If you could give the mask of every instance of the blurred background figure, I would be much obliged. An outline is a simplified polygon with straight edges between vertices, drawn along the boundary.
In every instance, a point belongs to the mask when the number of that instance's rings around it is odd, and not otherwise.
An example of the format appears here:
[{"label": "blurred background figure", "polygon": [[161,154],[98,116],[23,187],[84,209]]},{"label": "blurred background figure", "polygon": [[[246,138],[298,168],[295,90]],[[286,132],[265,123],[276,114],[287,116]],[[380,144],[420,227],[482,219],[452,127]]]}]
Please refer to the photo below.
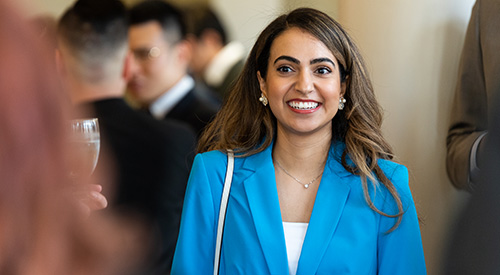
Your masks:
[{"label": "blurred background figure", "polygon": [[481,168],[481,172],[477,177],[475,189],[467,205],[462,214],[461,218],[452,231],[451,239],[445,264],[445,274],[462,275],[473,275],[478,274],[487,275],[500,274],[500,209],[498,203],[500,199],[500,169],[500,93],[498,93],[488,100],[492,101],[493,113],[490,117],[490,129],[488,135],[488,139],[482,142],[485,150],[482,154],[484,159],[484,164]]},{"label": "blurred background figure", "polygon": [[188,40],[192,43],[193,49],[193,57],[189,65],[190,70],[197,79],[202,81],[222,98],[225,96],[243,68],[245,57],[245,50],[243,45],[236,41],[229,42],[225,29],[221,21],[212,8],[209,5],[197,4],[189,6],[186,10],[188,34]]},{"label": "blurred background figure", "polygon": [[39,15],[31,18],[30,22],[34,29],[37,35],[43,39],[45,39],[51,48],[55,49],[57,46],[56,32],[57,26],[57,20],[54,16],[47,14]]},{"label": "blurred background figure", "polygon": [[102,218],[99,212],[95,212],[87,219],[78,207],[77,195],[83,194],[84,200],[91,209],[104,207],[101,196],[91,183],[100,181],[96,178],[80,178],[70,183],[69,176],[68,158],[74,153],[68,142],[68,130],[70,115],[69,102],[62,91],[52,66],[48,66],[53,60],[53,53],[28,22],[22,21],[23,16],[8,4],[13,1],[0,0],[0,54],[3,58],[0,67],[0,179],[0,274],[39,274],[43,275],[84,274],[127,274],[140,254],[128,237],[134,228],[133,224],[124,224],[110,216]]},{"label": "blurred background figure", "polygon": [[496,0],[477,0],[474,6],[467,31],[462,53],[457,86],[451,116],[452,120],[449,129],[447,139],[447,157],[446,161],[448,175],[454,186],[460,189],[473,190],[476,184],[475,183],[479,176],[479,171],[485,164],[483,155],[485,152],[483,140],[488,139],[488,128],[489,114],[492,110],[493,103],[491,99],[500,94],[500,2]]},{"label": "blurred background figure", "polygon": [[144,109],[158,119],[176,119],[187,123],[192,126],[199,136],[206,124],[210,121],[220,107],[200,94],[204,94],[203,87],[196,85],[194,80],[188,73],[188,64],[191,59],[191,47],[186,38],[186,29],[183,14],[175,7],[163,1],[144,1],[131,8],[129,15],[130,24],[129,31],[129,40],[130,48],[134,56],[134,65],[131,72],[132,76],[128,85],[131,98]]},{"label": "blurred background figure", "polygon": [[128,29],[125,6],[118,0],[79,0],[63,14],[58,26],[58,37],[59,47],[57,56],[58,64],[68,91],[79,115],[86,117],[97,117],[100,125],[103,151],[109,152],[116,169],[116,197],[111,200],[110,209],[128,217],[133,217],[145,223],[151,238],[151,252],[148,256],[143,270],[138,274],[168,274],[176,243],[186,185],[192,161],[196,137],[194,132],[188,125],[168,120],[160,121],[131,108],[123,99],[127,80],[130,76],[132,57],[128,50]]},{"label": "blurred background figure", "polygon": [[500,274],[500,209],[498,204],[500,197],[500,50],[500,0],[477,0],[473,8],[468,27],[462,54],[458,81],[452,115],[452,123],[448,133],[448,152],[447,165],[449,177],[457,188],[473,191],[471,196],[457,224],[453,227],[445,265],[445,274],[471,275],[476,274]]}]

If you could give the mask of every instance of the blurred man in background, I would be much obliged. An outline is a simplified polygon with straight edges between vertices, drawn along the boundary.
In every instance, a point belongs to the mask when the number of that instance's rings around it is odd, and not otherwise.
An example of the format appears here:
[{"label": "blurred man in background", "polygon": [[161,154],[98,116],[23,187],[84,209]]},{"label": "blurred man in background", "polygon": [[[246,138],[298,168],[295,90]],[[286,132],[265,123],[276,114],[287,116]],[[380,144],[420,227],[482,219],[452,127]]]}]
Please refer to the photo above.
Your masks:
[{"label": "blurred man in background", "polygon": [[141,274],[168,274],[176,242],[185,189],[192,161],[195,139],[195,134],[187,125],[170,121],[159,121],[147,115],[130,108],[123,99],[126,84],[131,75],[132,57],[128,50],[128,26],[125,6],[118,0],[78,0],[76,4],[65,12],[58,25],[58,49],[57,60],[72,100],[83,116],[98,118],[100,125],[103,151],[110,151],[116,166],[117,189],[116,198],[111,200],[111,209],[143,221],[149,226],[152,248]]},{"label": "blurred man in background", "polygon": [[447,138],[447,157],[446,161],[448,176],[455,187],[470,191],[474,189],[475,181],[479,178],[481,168],[485,165],[483,161],[484,145],[484,140],[488,139],[488,124],[493,104],[492,99],[500,93],[500,2],[496,0],[478,0],[473,8],[466,35],[460,63],[458,79],[453,106],[450,125]]},{"label": "blurred man in background", "polygon": [[193,57],[190,63],[190,69],[196,79],[203,81],[209,87],[215,91],[221,99],[226,95],[243,68],[245,60],[245,50],[243,45],[236,41],[229,42],[226,31],[221,21],[214,11],[207,5],[197,5],[186,8],[188,32],[188,40],[193,44]]},{"label": "blurred man in background", "polygon": [[451,240],[445,265],[445,274],[461,275],[490,274],[500,274],[500,208],[498,203],[500,199],[500,63],[500,0],[477,0],[473,8],[466,35],[461,61],[458,81],[452,115],[452,122],[449,129],[447,142],[448,148],[447,165],[449,178],[457,188],[473,191],[459,221],[451,230]]},{"label": "blurred man in background", "polygon": [[214,116],[220,107],[200,94],[204,94],[202,87],[195,85],[195,81],[188,73],[188,65],[191,59],[191,47],[186,38],[186,29],[183,14],[175,7],[163,1],[144,1],[131,8],[129,15],[129,40],[130,48],[134,56],[134,65],[131,72],[132,76],[128,84],[128,89],[133,100],[157,119],[176,119],[187,123],[193,127],[199,136],[205,126]]}]

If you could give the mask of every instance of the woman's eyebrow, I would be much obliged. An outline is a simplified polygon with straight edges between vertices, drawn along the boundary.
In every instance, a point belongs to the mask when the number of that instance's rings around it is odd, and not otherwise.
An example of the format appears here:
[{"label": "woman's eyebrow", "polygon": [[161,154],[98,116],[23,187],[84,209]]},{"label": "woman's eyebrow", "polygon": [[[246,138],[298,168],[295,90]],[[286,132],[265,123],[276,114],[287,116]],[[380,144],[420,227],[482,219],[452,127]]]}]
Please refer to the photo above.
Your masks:
[{"label": "woman's eyebrow", "polygon": [[317,58],[310,61],[311,66],[313,64],[324,62],[328,62],[331,63],[335,68],[335,63],[329,58],[324,57],[322,58]]},{"label": "woman's eyebrow", "polygon": [[278,62],[280,60],[285,60],[298,64],[300,64],[300,61],[297,59],[290,56],[282,55],[284,56],[279,56],[274,62],[274,64]]},{"label": "woman's eyebrow", "polygon": [[[285,60],[298,64],[300,64],[300,61],[294,57],[283,55],[284,56],[279,56],[274,62],[274,64],[278,62],[280,60]],[[332,64],[335,68],[335,63],[329,58],[323,57],[321,58],[316,58],[311,60],[310,63],[311,65],[323,62],[327,62]]]}]

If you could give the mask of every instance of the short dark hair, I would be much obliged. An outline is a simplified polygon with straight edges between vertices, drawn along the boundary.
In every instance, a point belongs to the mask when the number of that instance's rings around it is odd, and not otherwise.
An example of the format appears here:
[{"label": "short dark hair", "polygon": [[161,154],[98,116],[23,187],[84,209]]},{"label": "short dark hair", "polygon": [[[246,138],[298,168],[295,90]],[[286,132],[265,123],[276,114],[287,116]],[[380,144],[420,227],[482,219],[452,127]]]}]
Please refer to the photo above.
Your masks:
[{"label": "short dark hair", "polygon": [[186,13],[188,20],[186,20],[187,25],[188,29],[188,33],[192,34],[198,38],[200,38],[203,32],[210,29],[216,31],[221,37],[222,42],[224,45],[228,43],[228,40],[226,32],[221,21],[213,9],[208,5],[197,5],[199,4],[190,6],[186,9]]},{"label": "short dark hair", "polygon": [[186,26],[183,14],[179,9],[172,5],[163,1],[155,0],[150,1],[144,1],[132,7],[129,12],[129,25],[131,26],[149,22],[150,21],[155,21],[159,23],[164,31],[165,37],[170,43],[176,43],[185,38],[186,34]]},{"label": "short dark hair", "polygon": [[58,24],[58,37],[70,50],[78,58],[103,58],[109,56],[114,56],[114,52],[127,44],[128,36],[126,8],[120,0],[79,0],[70,8],[64,13]]}]

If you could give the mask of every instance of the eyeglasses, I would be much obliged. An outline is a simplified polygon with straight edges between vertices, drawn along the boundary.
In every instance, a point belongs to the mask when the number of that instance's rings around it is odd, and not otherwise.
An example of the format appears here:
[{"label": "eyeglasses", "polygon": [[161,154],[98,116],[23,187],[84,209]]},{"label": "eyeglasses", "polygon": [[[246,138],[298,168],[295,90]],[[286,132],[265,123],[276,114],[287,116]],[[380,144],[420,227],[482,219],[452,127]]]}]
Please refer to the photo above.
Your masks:
[{"label": "eyeglasses", "polygon": [[161,50],[159,49],[160,48],[155,46],[148,49],[141,48],[132,50],[132,52],[136,60],[140,62],[146,62],[150,60],[152,60],[156,58],[161,55]]}]

